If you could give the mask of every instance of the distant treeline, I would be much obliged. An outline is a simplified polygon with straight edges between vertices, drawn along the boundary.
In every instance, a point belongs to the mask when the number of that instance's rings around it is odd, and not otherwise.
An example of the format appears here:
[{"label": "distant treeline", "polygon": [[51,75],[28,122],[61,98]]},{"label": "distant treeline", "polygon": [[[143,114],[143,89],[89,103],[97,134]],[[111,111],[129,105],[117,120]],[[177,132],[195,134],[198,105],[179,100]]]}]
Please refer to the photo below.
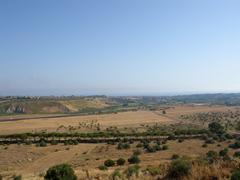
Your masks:
[{"label": "distant treeline", "polygon": [[185,104],[194,103],[199,104],[220,105],[224,105],[231,106],[240,105],[240,93],[234,93],[228,94],[223,93],[219,93],[217,94],[198,94],[188,95],[168,96],[151,96],[121,97],[113,97],[114,100],[121,103],[135,103],[133,102],[143,105],[153,105],[160,104],[158,105],[167,104]]}]

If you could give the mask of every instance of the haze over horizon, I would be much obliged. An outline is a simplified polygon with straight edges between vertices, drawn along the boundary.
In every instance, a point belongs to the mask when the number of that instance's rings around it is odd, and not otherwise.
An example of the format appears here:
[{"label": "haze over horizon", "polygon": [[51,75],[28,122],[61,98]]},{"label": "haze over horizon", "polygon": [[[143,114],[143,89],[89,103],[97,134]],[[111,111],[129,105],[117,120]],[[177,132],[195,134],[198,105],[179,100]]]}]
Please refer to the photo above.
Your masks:
[{"label": "haze over horizon", "polygon": [[130,0],[112,1],[108,0],[100,1],[94,0],[86,1],[40,0],[42,1],[23,0],[18,1],[0,1],[0,20],[1,24],[0,33],[0,96],[7,95],[91,95],[95,94],[114,95],[159,95],[231,92],[240,92],[240,22],[240,1],[234,0],[206,0],[196,1],[184,0],[158,1]]}]

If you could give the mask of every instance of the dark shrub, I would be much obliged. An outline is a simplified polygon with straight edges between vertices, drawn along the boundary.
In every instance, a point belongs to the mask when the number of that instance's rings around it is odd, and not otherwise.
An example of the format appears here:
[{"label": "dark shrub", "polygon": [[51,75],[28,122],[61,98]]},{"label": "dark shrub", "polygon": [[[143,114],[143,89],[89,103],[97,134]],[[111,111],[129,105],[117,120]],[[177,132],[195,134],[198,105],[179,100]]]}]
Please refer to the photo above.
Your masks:
[{"label": "dark shrub", "polygon": [[140,163],[140,160],[138,156],[134,155],[132,156],[128,159],[128,162],[131,164],[136,164]]},{"label": "dark shrub", "polygon": [[214,151],[208,151],[207,156],[209,158],[217,158],[218,157],[218,153]]},{"label": "dark shrub", "polygon": [[201,146],[204,148],[206,148],[208,145],[206,143]]},{"label": "dark shrub", "polygon": [[214,151],[209,151],[206,155],[207,157],[207,161],[208,159],[209,163],[212,163],[218,159],[218,153]]},{"label": "dark shrub", "polygon": [[212,139],[208,139],[204,142],[207,144],[214,144],[216,142]]},{"label": "dark shrub", "polygon": [[189,161],[183,159],[180,159],[172,161],[171,165],[169,169],[168,176],[171,178],[179,179],[180,178],[186,176],[190,173],[191,167],[191,165]]},{"label": "dark shrub", "polygon": [[173,154],[171,159],[174,160],[179,159],[181,157],[177,154]]},{"label": "dark shrub", "polygon": [[234,157],[240,158],[240,151],[236,151],[234,154]]},{"label": "dark shrub", "polygon": [[178,142],[180,143],[184,142],[184,139],[179,139]]},{"label": "dark shrub", "polygon": [[226,148],[224,149],[219,152],[219,156],[223,157],[227,155],[228,151],[229,151],[228,148]]},{"label": "dark shrub", "polygon": [[168,136],[170,137],[166,138],[169,140],[175,140],[177,138],[172,134]]},{"label": "dark shrub", "polygon": [[111,167],[115,165],[115,162],[113,160],[109,159],[105,161],[104,164],[106,167]]},{"label": "dark shrub", "polygon": [[117,160],[117,165],[122,166],[126,163],[125,159],[121,158]]},{"label": "dark shrub", "polygon": [[228,155],[223,156],[223,159],[222,157],[223,161],[231,161],[231,157],[227,154]]},{"label": "dark shrub", "polygon": [[240,178],[240,170],[238,170],[234,172],[233,173],[231,176],[231,180],[239,180]]},{"label": "dark shrub", "polygon": [[229,147],[230,148],[235,149],[239,149],[240,147],[240,142],[238,141],[237,140],[234,144],[230,144]]},{"label": "dark shrub", "polygon": [[170,148],[166,145],[163,145],[162,150],[168,150]]},{"label": "dark shrub", "polygon": [[77,178],[74,172],[74,171],[70,165],[66,164],[63,164],[59,165],[49,168],[45,176],[44,177],[45,180],[77,180]]},{"label": "dark shrub", "polygon": [[224,128],[220,123],[216,122],[211,122],[213,123],[210,123],[208,127],[209,127],[209,130],[213,133],[219,134],[223,134],[224,132]]},{"label": "dark shrub", "polygon": [[217,152],[213,151],[208,151],[207,153],[207,157],[211,158],[216,157],[218,156]]},{"label": "dark shrub", "polygon": [[161,145],[161,141],[159,140],[157,140],[156,143],[157,145]]},{"label": "dark shrub", "polygon": [[22,176],[20,175],[16,176],[13,176],[13,180],[22,180]]},{"label": "dark shrub", "polygon": [[152,153],[156,152],[156,151],[155,147],[149,146],[146,148],[146,150],[148,153]]},{"label": "dark shrub", "polygon": [[143,147],[146,149],[150,146],[148,142],[144,142],[146,143],[143,143]]},{"label": "dark shrub", "polygon": [[36,147],[46,147],[47,145],[47,143],[43,140],[40,141],[40,142],[36,144]]}]

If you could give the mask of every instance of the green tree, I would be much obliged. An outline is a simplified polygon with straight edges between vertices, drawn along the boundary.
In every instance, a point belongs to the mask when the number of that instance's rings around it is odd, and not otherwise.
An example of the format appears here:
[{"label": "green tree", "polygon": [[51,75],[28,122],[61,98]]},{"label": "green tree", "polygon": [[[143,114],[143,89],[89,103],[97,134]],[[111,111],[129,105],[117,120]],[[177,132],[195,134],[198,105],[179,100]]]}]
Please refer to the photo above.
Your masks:
[{"label": "green tree", "polygon": [[208,127],[209,127],[209,130],[213,133],[220,134],[224,133],[224,128],[220,123],[216,122],[211,122],[213,123],[210,123]]},{"label": "green tree", "polygon": [[219,152],[219,156],[223,157],[227,155],[228,151],[229,151],[228,148],[226,148],[224,149]]},{"label": "green tree", "polygon": [[210,158],[217,158],[218,157],[218,153],[214,151],[208,151],[207,153],[207,157]]},{"label": "green tree", "polygon": [[171,178],[179,179],[183,177],[188,175],[189,174],[191,169],[191,165],[189,161],[182,159],[179,159],[172,161],[171,165],[169,169],[168,176]]},{"label": "green tree", "polygon": [[113,160],[109,159],[105,161],[104,164],[106,167],[111,167],[115,165],[115,162]]},{"label": "green tree", "polygon": [[234,172],[233,173],[231,176],[231,180],[239,180],[240,178],[240,170],[238,170]]},{"label": "green tree", "polygon": [[122,166],[126,163],[126,160],[122,158],[121,158],[117,160],[117,165]]},{"label": "green tree", "polygon": [[54,166],[48,169],[48,170],[45,176],[44,177],[45,180],[77,180],[77,176],[75,175],[74,171],[70,165],[66,164],[62,164],[60,165]]},{"label": "green tree", "polygon": [[132,155],[128,160],[129,163],[132,164],[139,164],[141,160],[140,160],[138,156],[134,155]]}]

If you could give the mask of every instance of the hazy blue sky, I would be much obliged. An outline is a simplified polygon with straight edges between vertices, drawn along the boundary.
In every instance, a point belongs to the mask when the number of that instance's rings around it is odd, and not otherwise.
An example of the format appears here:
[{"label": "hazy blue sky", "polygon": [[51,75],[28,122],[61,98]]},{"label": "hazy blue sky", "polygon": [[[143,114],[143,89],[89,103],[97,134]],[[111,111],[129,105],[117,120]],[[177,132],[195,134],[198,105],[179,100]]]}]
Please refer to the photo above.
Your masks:
[{"label": "hazy blue sky", "polygon": [[240,92],[240,0],[234,0],[94,0],[0,0],[0,95],[45,95],[52,94],[61,95],[104,94],[111,95],[142,94],[146,95],[172,93],[210,92]]}]

